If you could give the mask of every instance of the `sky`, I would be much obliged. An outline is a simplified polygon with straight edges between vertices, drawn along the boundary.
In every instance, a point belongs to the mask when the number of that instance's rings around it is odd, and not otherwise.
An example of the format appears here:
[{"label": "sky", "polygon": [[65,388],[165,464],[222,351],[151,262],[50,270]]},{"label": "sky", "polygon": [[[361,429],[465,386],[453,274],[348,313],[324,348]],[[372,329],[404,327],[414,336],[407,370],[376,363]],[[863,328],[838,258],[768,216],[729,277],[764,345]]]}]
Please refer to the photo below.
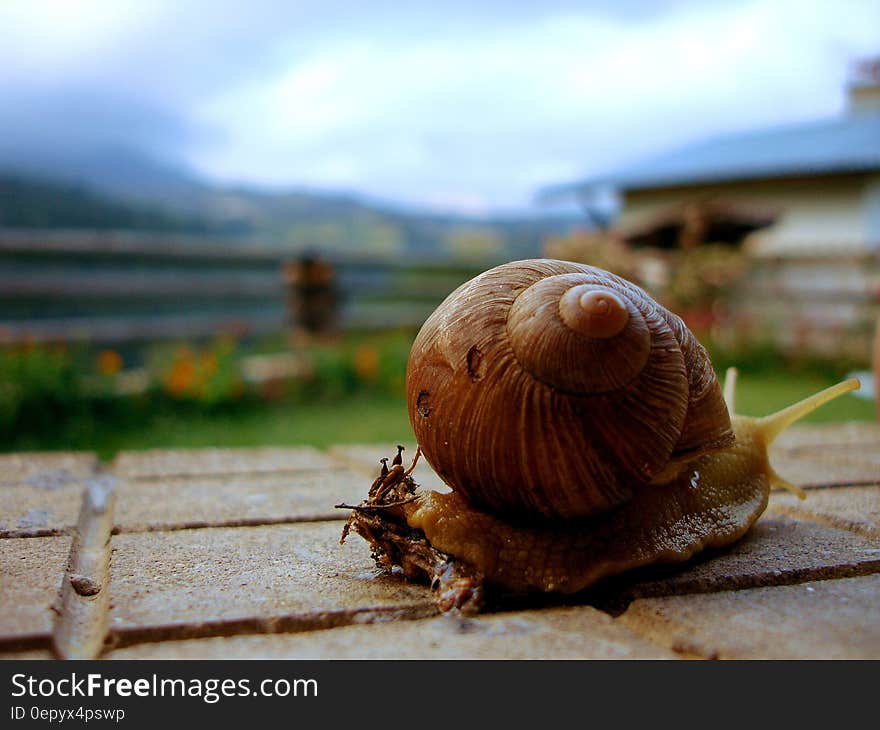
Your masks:
[{"label": "sky", "polygon": [[672,147],[719,134],[831,116],[843,112],[847,79],[853,60],[880,53],[880,4],[874,0],[617,1],[513,0],[375,1],[163,0],[0,0],[0,138],[10,145],[123,146],[186,167],[213,181],[281,189],[306,188],[352,192],[374,199],[433,209],[472,213],[530,209],[540,187],[598,175]]}]

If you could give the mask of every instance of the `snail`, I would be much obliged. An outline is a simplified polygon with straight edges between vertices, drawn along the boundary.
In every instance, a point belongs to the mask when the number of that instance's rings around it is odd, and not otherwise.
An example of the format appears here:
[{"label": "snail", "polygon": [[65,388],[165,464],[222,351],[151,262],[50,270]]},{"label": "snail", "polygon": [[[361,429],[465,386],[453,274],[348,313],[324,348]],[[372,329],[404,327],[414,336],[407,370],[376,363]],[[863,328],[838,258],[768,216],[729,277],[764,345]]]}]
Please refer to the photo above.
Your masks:
[{"label": "snail", "polygon": [[[776,473],[768,461],[768,446],[788,425],[831,399],[860,386],[856,380],[845,381],[764,419],[733,415],[735,373],[729,373],[722,391],[706,351],[682,321],[631,282],[589,265],[546,259],[511,262],[488,270],[456,289],[425,322],[411,348],[406,382],[409,417],[419,448],[411,467],[404,468],[401,445],[390,469],[386,461],[361,505],[338,505],[352,510],[341,540],[353,529],[369,541],[381,567],[432,580],[441,609],[480,610],[488,586],[515,593],[543,592],[576,593],[609,576],[649,564],[683,562],[705,548],[720,548],[741,538],[765,509],[772,486],[805,493]],[[421,454],[450,489],[447,493],[418,491],[411,472]]]}]

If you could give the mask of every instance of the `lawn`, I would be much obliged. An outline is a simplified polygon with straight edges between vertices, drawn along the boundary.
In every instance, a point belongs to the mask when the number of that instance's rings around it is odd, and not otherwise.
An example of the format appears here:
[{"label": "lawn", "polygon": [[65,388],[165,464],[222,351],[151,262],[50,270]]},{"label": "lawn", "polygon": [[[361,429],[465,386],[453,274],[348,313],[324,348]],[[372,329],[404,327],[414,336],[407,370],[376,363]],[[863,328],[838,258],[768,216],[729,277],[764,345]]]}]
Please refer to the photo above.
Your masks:
[{"label": "lawn", "polygon": [[[38,433],[24,434],[3,445],[6,451],[57,449],[94,449],[105,459],[122,449],[177,448],[212,446],[222,447],[305,444],[323,447],[336,443],[372,443],[389,445],[412,440],[404,397],[372,392],[363,392],[349,397],[282,404],[264,404],[214,412],[205,412],[184,408],[102,419],[74,418]],[[814,374],[768,374],[742,373],[739,377],[737,399],[738,411],[748,415],[766,415],[834,383],[833,379]],[[875,419],[875,410],[871,401],[848,394],[822,407],[805,420],[813,422]]]}]

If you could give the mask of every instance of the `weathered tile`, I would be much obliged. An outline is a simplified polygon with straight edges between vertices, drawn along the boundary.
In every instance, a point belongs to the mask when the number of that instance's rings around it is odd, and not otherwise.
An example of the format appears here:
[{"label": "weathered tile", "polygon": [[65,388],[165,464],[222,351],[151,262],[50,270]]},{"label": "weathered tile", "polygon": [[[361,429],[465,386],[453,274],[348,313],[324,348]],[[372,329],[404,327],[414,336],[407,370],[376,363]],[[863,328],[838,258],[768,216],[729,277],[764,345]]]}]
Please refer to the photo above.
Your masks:
[{"label": "weathered tile", "polygon": [[84,476],[75,476],[71,473],[62,471],[37,474],[21,481],[0,486],[0,538],[34,537],[58,535],[70,530],[76,525],[83,493],[89,485],[98,482],[115,483],[115,477],[103,474]]},{"label": "weathered tile", "polygon": [[51,489],[23,484],[7,487],[0,487],[0,538],[12,538],[57,535],[75,526],[83,488],[82,483],[74,482]]},{"label": "weathered tile", "polygon": [[880,540],[814,522],[794,520],[782,515],[764,514],[742,540],[723,550],[704,553],[687,565],[649,568],[614,579],[602,587],[603,592],[613,592],[617,597],[630,598],[711,592],[761,586],[780,585],[818,579],[852,576],[880,572]]},{"label": "weathered tile", "polygon": [[341,502],[357,504],[364,496],[367,488],[363,476],[353,471],[339,468],[318,472],[289,472],[265,474],[124,480],[117,486],[118,499],[115,524],[117,531],[135,531],[218,525],[245,525],[302,520],[333,519],[347,519],[348,513],[333,506]]},{"label": "weathered tile", "polygon": [[71,539],[66,537],[11,538],[0,540],[0,642],[7,642],[51,633],[54,617],[52,609],[57,599],[69,556]]},{"label": "weathered tile", "polygon": [[297,447],[235,448],[219,449],[210,448],[198,449],[129,451],[118,454],[113,464],[113,470],[117,475],[132,478],[191,476],[218,474],[223,475],[313,470],[333,468],[333,464],[330,458],[315,448],[303,446]]},{"label": "weathered tile", "polygon": [[7,652],[2,650],[2,646],[0,646],[0,661],[7,660],[7,661],[16,660],[53,660],[57,658],[53,652],[49,649],[15,650]]},{"label": "weathered tile", "polygon": [[[344,465],[365,475],[366,479],[365,495],[370,482],[378,475],[380,468],[380,458],[385,457],[393,457],[396,453],[396,449],[386,444],[371,445],[353,444],[331,446],[328,450],[329,455]],[[419,461],[412,475],[415,480],[422,488],[443,492],[449,491],[448,487],[432,469],[423,456]],[[415,444],[403,444],[406,448],[404,455],[404,463],[408,468],[415,453]]]},{"label": "weathered tile", "polygon": [[88,452],[21,452],[23,453],[0,454],[0,484],[29,480],[35,483],[47,483],[51,481],[64,481],[73,478],[82,478],[94,473],[98,465],[96,454]]},{"label": "weathered tile", "polygon": [[575,607],[525,611],[466,618],[447,614],[430,619],[382,622],[287,634],[235,636],[137,645],[114,652],[111,658],[182,658],[359,659],[676,659],[677,655],[646,640],[601,612],[589,607]]},{"label": "weathered tile", "polygon": [[862,422],[854,422],[818,424],[798,424],[784,431],[773,444],[773,448],[782,450],[796,448],[804,448],[817,447],[824,449],[831,447],[862,447],[880,449],[880,423]]},{"label": "weathered tile", "polygon": [[643,599],[635,601],[618,620],[654,641],[675,650],[704,657],[738,659],[880,659],[880,575],[696,595]]},{"label": "weathered tile", "polygon": [[793,483],[803,487],[861,484],[880,484],[880,459],[864,453],[849,454],[838,451],[821,450],[813,448],[807,450],[794,450],[771,452],[770,462],[778,473]]},{"label": "weathered tile", "polygon": [[425,615],[435,612],[429,588],[378,574],[365,541],[352,538],[340,547],[341,521],[249,527],[197,529],[162,532],[126,533],[114,536],[111,566],[111,630],[155,636],[187,637],[243,630],[264,630],[308,626],[329,626],[353,621],[356,616],[390,613]]},{"label": "weathered tile", "polygon": [[88,453],[51,453],[0,454],[0,538],[44,536],[58,535],[75,525],[82,493],[89,479],[100,478],[96,473],[98,464],[95,455]]},{"label": "weathered tile", "polygon": [[873,537],[880,537],[880,486],[838,487],[823,489],[813,489],[808,492],[807,500],[800,500],[794,495],[783,492],[774,492],[771,496],[769,510],[802,519],[811,520],[836,527],[855,531]]}]

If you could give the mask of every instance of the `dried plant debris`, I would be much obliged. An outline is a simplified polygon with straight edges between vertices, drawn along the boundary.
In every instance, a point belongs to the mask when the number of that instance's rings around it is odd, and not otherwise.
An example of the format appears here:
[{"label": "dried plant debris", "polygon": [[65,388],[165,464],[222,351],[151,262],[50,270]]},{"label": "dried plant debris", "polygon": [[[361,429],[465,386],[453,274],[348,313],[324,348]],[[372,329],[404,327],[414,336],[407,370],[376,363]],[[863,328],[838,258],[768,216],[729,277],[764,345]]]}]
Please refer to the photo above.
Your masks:
[{"label": "dried plant debris", "polygon": [[436,602],[441,612],[457,609],[464,613],[477,613],[483,608],[485,596],[484,578],[480,573],[431,546],[421,530],[412,528],[407,524],[404,507],[418,501],[422,496],[412,475],[420,455],[418,449],[409,468],[404,468],[402,454],[405,447],[397,445],[398,451],[389,469],[388,458],[381,459],[381,472],[371,485],[366,499],[357,505],[337,504],[336,508],[352,510],[343,530],[340,543],[344,543],[352,529],[370,544],[373,558],[382,570],[390,574],[398,570],[409,580],[427,580],[436,595]]}]

